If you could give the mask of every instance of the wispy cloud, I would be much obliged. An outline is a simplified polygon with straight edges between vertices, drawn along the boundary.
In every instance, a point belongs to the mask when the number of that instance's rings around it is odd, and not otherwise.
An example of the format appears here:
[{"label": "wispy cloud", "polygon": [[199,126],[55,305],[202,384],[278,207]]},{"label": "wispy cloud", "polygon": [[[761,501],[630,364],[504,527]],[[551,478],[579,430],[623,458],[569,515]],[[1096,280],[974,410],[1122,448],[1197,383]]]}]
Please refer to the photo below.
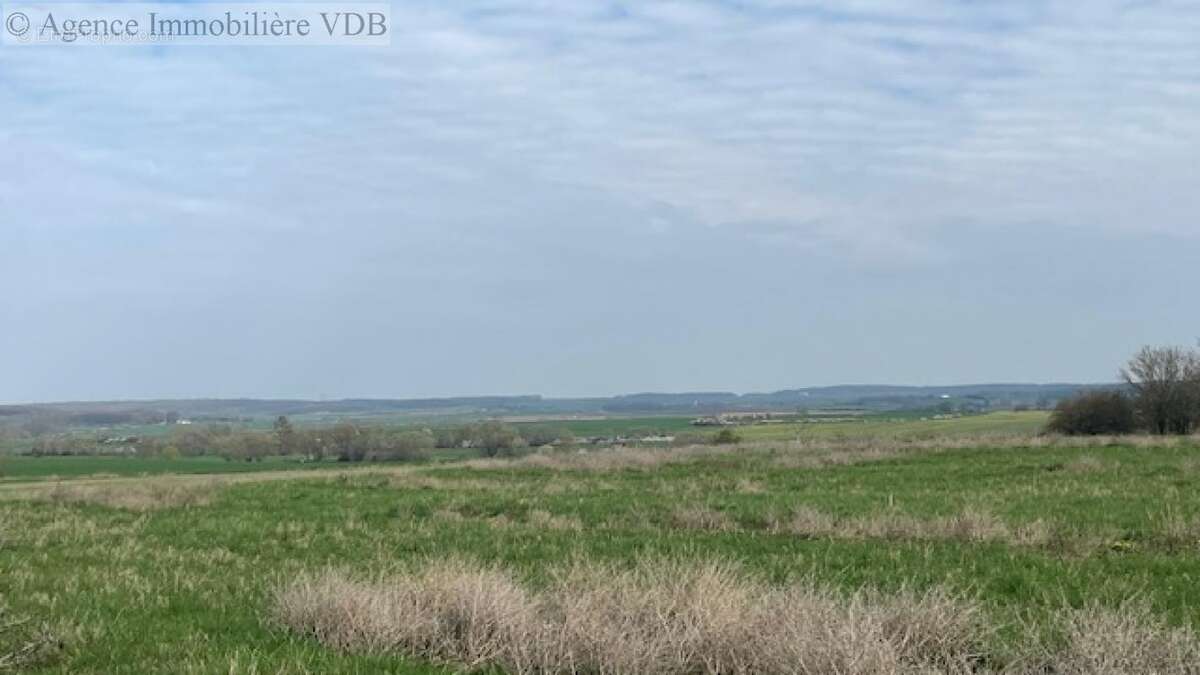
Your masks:
[{"label": "wispy cloud", "polygon": [[[874,274],[896,269],[937,270],[975,258],[974,245],[1011,231],[1123,238],[1165,236],[1195,246],[1200,195],[1193,187],[1200,121],[1200,6],[1185,2],[895,2],[886,0],[671,2],[480,0],[451,3],[424,1],[395,3],[393,47],[383,50],[178,48],[0,49],[0,281],[36,288],[9,309],[134,292],[180,296],[194,309],[263,289],[306,294],[315,301],[375,293],[380,285],[433,284],[449,303],[486,313],[490,291],[548,282],[590,298],[593,288],[574,275],[656,262],[642,277],[647,284],[724,251],[742,255],[729,271],[736,278],[751,277],[758,262],[777,255]],[[431,302],[420,310],[427,319],[448,320]],[[497,380],[482,378],[480,388],[508,389]]]}]

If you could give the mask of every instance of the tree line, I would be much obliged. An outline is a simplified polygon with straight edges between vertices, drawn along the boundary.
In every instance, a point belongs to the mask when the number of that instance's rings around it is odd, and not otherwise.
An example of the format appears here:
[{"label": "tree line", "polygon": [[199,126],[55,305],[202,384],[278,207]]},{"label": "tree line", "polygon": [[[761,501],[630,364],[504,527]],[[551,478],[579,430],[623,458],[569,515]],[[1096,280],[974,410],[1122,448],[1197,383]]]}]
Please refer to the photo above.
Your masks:
[{"label": "tree line", "polygon": [[1200,349],[1172,346],[1152,347],[1147,345],[1134,355],[1120,372],[1124,384],[1122,388],[1087,392],[1061,402],[1052,415],[1047,428],[1051,432],[1072,435],[1126,434],[1142,431],[1157,435],[1188,435],[1200,430]]},{"label": "tree line", "polygon": [[169,434],[118,440],[68,434],[39,438],[30,452],[35,456],[59,456],[116,454],[166,458],[216,456],[232,461],[261,461],[267,457],[282,456],[299,457],[307,461],[361,462],[366,461],[416,461],[428,458],[434,449],[461,449],[486,457],[513,455],[527,448],[551,445],[566,448],[575,445],[575,437],[568,430],[543,427],[530,427],[519,431],[512,426],[493,420],[455,426],[416,429],[405,427],[364,426],[344,421],[329,427],[306,429],[296,428],[286,416],[276,418],[271,430],[248,430],[220,424],[175,426]]}]

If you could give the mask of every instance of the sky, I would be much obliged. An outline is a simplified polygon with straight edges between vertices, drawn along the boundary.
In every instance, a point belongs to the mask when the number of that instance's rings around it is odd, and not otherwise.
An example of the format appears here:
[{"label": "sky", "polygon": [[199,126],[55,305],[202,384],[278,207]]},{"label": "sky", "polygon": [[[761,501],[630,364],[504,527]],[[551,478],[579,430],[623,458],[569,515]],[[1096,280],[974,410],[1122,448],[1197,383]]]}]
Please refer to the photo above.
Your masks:
[{"label": "sky", "polygon": [[1195,344],[1200,268],[1200,3],[1160,1],[785,1],[396,0],[391,47],[0,47],[0,402],[177,397],[414,397],[491,394],[600,395],[643,391],[760,391],[843,383],[1110,382],[1126,357],[1145,343]]}]

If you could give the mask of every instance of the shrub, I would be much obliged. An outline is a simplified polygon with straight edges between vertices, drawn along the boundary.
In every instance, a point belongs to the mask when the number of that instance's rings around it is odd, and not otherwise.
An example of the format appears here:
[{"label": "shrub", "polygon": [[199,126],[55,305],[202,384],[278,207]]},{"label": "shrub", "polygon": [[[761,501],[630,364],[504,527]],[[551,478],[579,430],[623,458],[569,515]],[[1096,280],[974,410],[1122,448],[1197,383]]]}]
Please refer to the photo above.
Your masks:
[{"label": "shrub", "polygon": [[1082,394],[1060,402],[1051,417],[1047,427],[1047,431],[1068,435],[1111,435],[1132,433],[1137,427],[1135,408],[1131,400],[1121,392],[1113,391],[1096,391]]},{"label": "shrub", "polygon": [[498,421],[488,421],[473,427],[469,445],[479,450],[484,457],[512,456],[520,449],[527,446],[525,440],[512,428]]},{"label": "shrub", "polygon": [[728,428],[724,428],[714,436],[712,442],[718,445],[729,445],[736,444],[741,442],[741,437],[732,429]]}]

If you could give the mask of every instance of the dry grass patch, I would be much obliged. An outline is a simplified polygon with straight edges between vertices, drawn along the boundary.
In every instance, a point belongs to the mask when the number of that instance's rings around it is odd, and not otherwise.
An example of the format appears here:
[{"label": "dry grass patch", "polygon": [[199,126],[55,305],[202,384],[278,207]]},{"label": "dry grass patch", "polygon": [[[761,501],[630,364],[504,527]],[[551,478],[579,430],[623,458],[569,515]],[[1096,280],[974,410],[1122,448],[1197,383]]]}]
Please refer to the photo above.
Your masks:
[{"label": "dry grass patch", "polygon": [[1193,675],[1200,672],[1200,641],[1191,629],[1170,627],[1141,603],[1116,608],[1063,609],[1028,629],[1028,638],[1003,648],[995,639],[997,628],[976,602],[942,591],[886,595],[870,591],[844,594],[803,582],[777,588],[754,580],[737,567],[721,563],[642,562],[631,570],[581,563],[553,572],[549,584],[534,589],[504,569],[452,559],[430,563],[398,576],[365,580],[335,570],[301,578],[278,589],[272,609],[274,622],[336,650],[411,656],[468,671],[496,668],[512,674],[631,673],[750,675],[851,673],[865,675],[972,673],[1099,675],[1142,673]]},{"label": "dry grass patch", "polygon": [[675,509],[672,513],[670,519],[670,525],[678,529],[709,531],[733,531],[737,529],[737,525],[729,515],[705,506],[687,506]]},{"label": "dry grass patch", "polygon": [[969,508],[952,516],[923,520],[906,514],[887,512],[869,516],[846,518],[838,518],[805,505],[795,509],[789,520],[783,523],[776,522],[771,529],[811,538],[878,539],[906,540],[951,540],[971,542],[1003,542],[1016,545],[1039,546],[1047,543],[1051,536],[1051,527],[1041,521],[1012,528],[995,516],[981,509]]},{"label": "dry grass patch", "polygon": [[1096,607],[1068,612],[1060,620],[1066,645],[1046,659],[1047,671],[1063,675],[1116,675],[1124,673],[1152,673],[1156,675],[1194,675],[1200,672],[1200,642],[1193,631],[1168,626],[1142,603],[1132,602],[1115,610]]},{"label": "dry grass patch", "polygon": [[1169,508],[1158,518],[1157,533],[1168,546],[1183,548],[1200,546],[1200,518],[1183,516],[1173,509]]},{"label": "dry grass patch", "polygon": [[430,564],[410,574],[371,581],[357,580],[339,572],[328,572],[288,584],[277,593],[273,614],[282,625],[338,650],[403,654],[471,670],[495,667],[510,673],[661,673],[665,674],[836,673],[967,673],[977,664],[988,629],[974,603],[939,592],[885,596],[865,592],[844,596],[805,583],[778,589],[748,579],[735,568],[721,564],[644,563],[628,571],[582,564],[559,572],[547,588],[534,592],[504,570],[451,560]]},{"label": "dry grass patch", "polygon": [[215,481],[202,483],[198,482],[158,481],[147,480],[113,485],[59,483],[50,488],[29,493],[30,498],[61,504],[95,504],[118,509],[140,512],[172,508],[204,506],[211,502],[221,485]]}]

